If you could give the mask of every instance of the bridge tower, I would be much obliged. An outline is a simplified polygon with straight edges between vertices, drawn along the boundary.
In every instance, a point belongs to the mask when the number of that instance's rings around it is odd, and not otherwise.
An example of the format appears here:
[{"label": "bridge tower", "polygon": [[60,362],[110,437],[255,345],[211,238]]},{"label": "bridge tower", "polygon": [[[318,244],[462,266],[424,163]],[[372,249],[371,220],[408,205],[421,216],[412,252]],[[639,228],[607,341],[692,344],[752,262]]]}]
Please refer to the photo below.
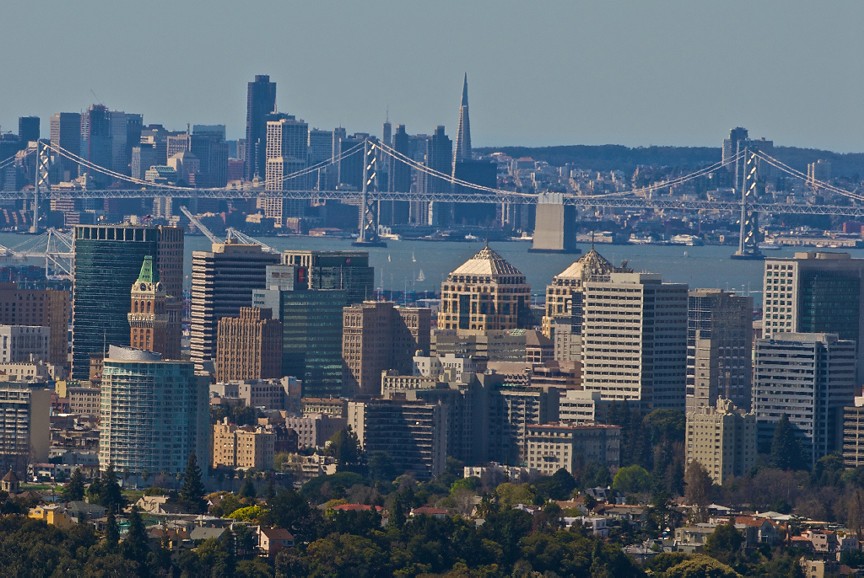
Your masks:
[{"label": "bridge tower", "polygon": [[757,200],[758,192],[757,157],[755,152],[751,153],[749,149],[745,149],[741,195],[740,229],[739,246],[737,251],[732,255],[732,259],[755,260],[762,260],[764,256],[759,248],[760,232],[758,222],[758,213],[753,206]]},{"label": "bridge tower", "polygon": [[378,233],[378,216],[377,209],[378,201],[369,189],[370,185],[374,187],[376,180],[376,163],[375,144],[366,139],[364,143],[363,186],[362,184],[359,223],[359,233],[356,241],[351,245],[362,247],[386,247],[386,243],[381,240]]},{"label": "bridge tower", "polygon": [[32,222],[28,232],[33,233],[39,233],[39,208],[41,200],[40,195],[40,188],[44,188],[50,191],[49,171],[50,165],[50,156],[48,148],[41,141],[36,140],[36,169],[32,210]]}]

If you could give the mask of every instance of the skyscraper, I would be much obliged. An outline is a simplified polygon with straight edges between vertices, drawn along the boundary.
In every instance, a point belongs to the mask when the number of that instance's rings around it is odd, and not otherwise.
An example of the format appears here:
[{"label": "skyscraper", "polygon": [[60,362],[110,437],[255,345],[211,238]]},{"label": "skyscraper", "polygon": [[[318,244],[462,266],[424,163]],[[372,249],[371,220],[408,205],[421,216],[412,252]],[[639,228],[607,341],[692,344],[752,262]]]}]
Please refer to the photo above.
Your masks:
[{"label": "skyscraper", "polygon": [[72,378],[77,379],[88,379],[91,355],[102,356],[107,345],[128,345],[130,341],[128,314],[131,310],[131,297],[130,288],[138,278],[146,256],[155,257],[155,268],[167,295],[178,300],[182,293],[183,267],[183,229],[171,227],[149,227],[122,225],[79,225],[74,228],[73,246],[75,265],[73,276],[72,354]]},{"label": "skyscraper", "polygon": [[374,289],[374,268],[369,265],[369,254],[365,251],[330,251],[308,250],[287,250],[282,255],[282,264],[293,265],[303,268],[308,277],[308,288],[314,290],[345,290],[347,294],[348,304],[360,303],[372,297]]},{"label": "skyscraper", "polygon": [[18,117],[18,135],[22,148],[27,146],[27,142],[38,141],[40,137],[40,118],[36,116]]},{"label": "skyscraper", "polygon": [[[266,167],[265,190],[271,192],[290,190],[303,190],[308,188],[308,176],[286,178],[292,174],[307,167],[309,134],[307,123],[290,115],[275,114],[269,116],[266,125]],[[266,218],[273,218],[280,227],[285,224],[284,218],[303,216],[305,201],[288,202],[281,195],[269,196],[264,198],[264,213]]]},{"label": "skyscraper", "polygon": [[190,150],[200,161],[200,178],[196,185],[205,188],[220,188],[226,186],[227,182],[228,154],[228,146],[225,140],[225,125],[193,125],[193,133],[190,138]]},{"label": "skyscraper", "polygon": [[246,149],[245,158],[246,162],[245,175],[246,180],[251,181],[256,175],[260,178],[265,178],[266,154],[266,116],[275,111],[276,91],[276,84],[270,81],[269,75],[256,75],[254,82],[249,82],[247,88]]},{"label": "skyscraper", "polygon": [[811,467],[823,456],[842,449],[843,408],[852,404],[857,392],[855,374],[857,361],[854,342],[840,339],[836,334],[814,333],[784,333],[756,341],[752,405],[757,421],[759,443],[764,449],[770,445],[776,424],[785,415],[793,426]]},{"label": "skyscraper", "polygon": [[[793,258],[766,259],[764,273],[763,337],[769,338],[780,333],[837,333],[841,339],[856,341],[859,360],[864,358],[864,259],[852,259],[848,253],[815,252],[796,252]],[[864,364],[859,364],[856,381],[864,384]]]},{"label": "skyscraper", "polygon": [[428,354],[430,343],[431,310],[423,308],[397,308],[394,303],[369,301],[345,307],[343,311],[342,340],[342,356],[344,363],[344,380],[347,390],[354,396],[377,396],[381,390],[381,372],[392,368],[405,376],[413,371],[413,357],[418,350]]},{"label": "skyscraper", "polygon": [[216,366],[216,382],[240,380],[255,380],[281,377],[282,327],[279,321],[272,318],[271,310],[254,307],[241,307],[239,317],[223,317],[218,323]]},{"label": "skyscraper", "polygon": [[455,138],[453,159],[452,166],[453,175],[455,176],[456,164],[459,162],[472,159],[472,151],[469,114],[468,94],[467,73],[465,73],[463,84],[461,103],[459,111],[459,118]]},{"label": "skyscraper", "polygon": [[685,409],[687,335],[687,285],[663,283],[659,275],[647,273],[620,273],[612,272],[607,280],[588,281],[585,285],[583,335],[582,339],[583,385],[586,390],[600,392],[604,400],[634,401],[646,410],[661,409]]},{"label": "skyscraper", "polygon": [[731,401],[738,408],[749,410],[751,398],[752,351],[753,333],[752,329],[753,303],[752,297],[737,296],[718,289],[700,289],[691,290],[688,295],[688,335],[686,408],[688,413],[702,407],[714,407],[720,397]]},{"label": "skyscraper", "polygon": [[455,330],[461,335],[476,335],[491,331],[530,328],[530,288],[523,273],[486,245],[476,254],[449,274],[441,287],[441,306],[438,316],[437,328]]},{"label": "skyscraper", "polygon": [[[81,156],[97,166],[105,168],[112,168],[112,135],[109,110],[103,105],[96,104],[89,107],[81,117]],[[82,166],[81,173],[87,175],[88,187],[93,188],[102,188],[111,183],[110,178],[102,173]]]},{"label": "skyscraper", "polygon": [[211,251],[194,251],[192,255],[192,271],[190,353],[197,371],[205,370],[204,364],[213,361],[216,356],[218,322],[222,317],[238,315],[242,307],[252,306],[252,290],[265,288],[266,266],[279,263],[279,255],[263,252],[260,246],[228,242],[213,244]]},{"label": "skyscraper", "polygon": [[158,353],[115,346],[111,346],[104,362],[101,389],[99,464],[103,472],[111,464],[118,472],[135,475],[162,473],[173,475],[181,474],[185,469],[189,455],[194,452],[201,464],[209,460],[209,421],[208,388],[194,373],[193,363],[184,361],[163,361]]},{"label": "skyscraper", "polygon": [[[50,141],[52,145],[58,146],[75,155],[81,155],[81,113],[62,112],[53,114],[50,121]],[[76,178],[78,174],[78,165],[58,155],[57,164],[60,180],[66,181]]]}]

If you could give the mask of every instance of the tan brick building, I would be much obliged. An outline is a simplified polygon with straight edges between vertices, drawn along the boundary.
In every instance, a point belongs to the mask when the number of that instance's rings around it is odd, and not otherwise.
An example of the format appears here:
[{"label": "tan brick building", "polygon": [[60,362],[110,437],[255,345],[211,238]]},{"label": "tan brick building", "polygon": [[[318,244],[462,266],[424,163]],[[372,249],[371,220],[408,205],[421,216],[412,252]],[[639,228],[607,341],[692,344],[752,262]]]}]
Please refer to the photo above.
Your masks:
[{"label": "tan brick building", "polygon": [[68,365],[68,333],[71,311],[71,299],[68,291],[50,290],[35,290],[19,289],[14,283],[1,283],[0,288],[0,325],[25,325],[50,327],[49,357],[48,362],[64,366]]},{"label": "tan brick building", "polygon": [[227,423],[227,417],[224,422],[213,425],[213,446],[212,464],[213,468],[222,467],[249,469],[264,471],[272,469],[276,435],[262,427],[240,426]]},{"label": "tan brick building", "polygon": [[281,377],[282,347],[282,323],[272,318],[270,310],[253,307],[241,307],[239,317],[223,317],[218,324],[216,364],[216,382],[240,380],[255,380]]},{"label": "tan brick building", "polygon": [[530,288],[524,275],[487,245],[476,254],[448,275],[441,287],[441,306],[438,316],[438,329],[455,330],[460,334],[477,335],[488,331],[528,328],[532,325],[530,311]]}]

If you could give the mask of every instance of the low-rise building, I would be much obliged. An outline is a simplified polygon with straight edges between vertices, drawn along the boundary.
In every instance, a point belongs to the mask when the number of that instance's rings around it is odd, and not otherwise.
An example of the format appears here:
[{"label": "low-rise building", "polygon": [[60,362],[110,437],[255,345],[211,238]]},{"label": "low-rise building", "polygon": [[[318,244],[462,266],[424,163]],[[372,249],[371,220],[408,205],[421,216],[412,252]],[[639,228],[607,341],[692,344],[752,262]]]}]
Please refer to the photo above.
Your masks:
[{"label": "low-rise building", "polygon": [[319,414],[300,417],[285,417],[285,427],[296,431],[298,439],[297,443],[299,449],[324,447],[325,443],[334,435],[345,428],[347,423],[346,417],[335,417],[325,414]]},{"label": "low-rise building", "polygon": [[536,469],[544,474],[550,475],[562,468],[572,474],[588,463],[610,468],[620,466],[621,427],[612,425],[575,425],[551,423],[527,425],[527,467]]}]

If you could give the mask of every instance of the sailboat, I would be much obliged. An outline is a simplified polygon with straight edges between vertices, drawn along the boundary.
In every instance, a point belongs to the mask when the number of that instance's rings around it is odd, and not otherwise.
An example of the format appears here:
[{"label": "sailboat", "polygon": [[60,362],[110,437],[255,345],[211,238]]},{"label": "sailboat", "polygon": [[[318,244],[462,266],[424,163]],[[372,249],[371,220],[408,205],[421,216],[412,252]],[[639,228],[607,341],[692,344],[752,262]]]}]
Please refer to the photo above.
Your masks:
[{"label": "sailboat", "polygon": [[416,263],[417,261],[414,253],[412,250],[412,255],[411,257],[412,263]]},{"label": "sailboat", "polygon": [[416,279],[417,282],[424,282],[426,278],[425,279],[425,275],[422,269],[420,269]]}]

